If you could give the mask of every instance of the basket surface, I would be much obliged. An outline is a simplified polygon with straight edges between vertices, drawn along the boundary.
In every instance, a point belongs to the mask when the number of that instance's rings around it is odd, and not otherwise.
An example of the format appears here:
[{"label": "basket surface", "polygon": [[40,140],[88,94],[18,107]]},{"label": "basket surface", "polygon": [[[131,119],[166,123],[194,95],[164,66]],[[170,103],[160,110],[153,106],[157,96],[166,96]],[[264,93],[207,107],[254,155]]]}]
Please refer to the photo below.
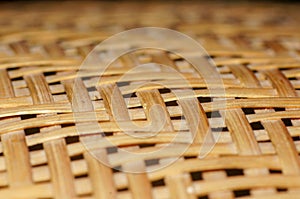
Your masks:
[{"label": "basket surface", "polygon": [[[300,50],[299,5],[271,4],[148,3],[48,2],[47,4],[37,3],[2,4],[0,8],[0,157],[0,198],[102,198],[133,198],[137,199],[164,198],[192,199],[201,198],[241,198],[245,199],[256,198],[300,198],[300,97]],[[210,94],[205,83],[189,63],[174,54],[161,51],[137,51],[118,59],[104,77],[105,83],[92,88],[90,83],[95,76],[92,70],[86,70],[83,78],[78,78],[77,72],[82,61],[97,44],[112,35],[127,29],[145,26],[167,27],[185,33],[203,44],[214,61],[223,84],[214,86],[224,88],[225,92]],[[125,121],[132,120],[142,126],[151,120],[151,114],[147,105],[160,104],[166,118],[165,132],[148,139],[138,139],[125,135],[117,124],[111,109],[111,95],[119,100],[118,109]],[[154,69],[142,70],[121,82],[120,77],[135,65],[154,62],[171,66],[182,74],[193,88],[197,96],[186,95],[179,100],[169,88],[156,86],[160,83],[178,91],[185,89],[182,83],[166,71]],[[83,138],[77,134],[80,129],[94,139],[100,139],[104,135],[119,148],[104,145],[93,145],[89,149],[106,158],[114,168],[110,168],[96,160],[81,142]],[[201,133],[209,128],[210,123],[214,134],[219,131],[216,144],[207,156],[198,159],[199,149],[205,139]],[[120,148],[135,153],[157,150],[172,142],[173,150],[153,156],[148,155],[138,159],[123,155]],[[152,172],[135,174],[121,171],[123,169],[135,170],[160,167],[163,163],[175,159],[175,163]],[[191,133],[197,138],[179,158],[174,151],[181,147]],[[146,82],[158,83],[136,92],[132,87]],[[173,135],[183,128],[180,141],[172,141]],[[95,132],[92,127],[95,122],[101,124],[103,132]],[[97,121],[93,121],[87,116],[93,112]],[[190,106],[194,99],[199,102],[199,106]],[[198,127],[194,118],[199,117],[201,123]],[[125,106],[121,106],[129,97],[131,101]],[[117,88],[119,93],[112,94],[112,88]],[[189,51],[188,56],[198,56]]]}]

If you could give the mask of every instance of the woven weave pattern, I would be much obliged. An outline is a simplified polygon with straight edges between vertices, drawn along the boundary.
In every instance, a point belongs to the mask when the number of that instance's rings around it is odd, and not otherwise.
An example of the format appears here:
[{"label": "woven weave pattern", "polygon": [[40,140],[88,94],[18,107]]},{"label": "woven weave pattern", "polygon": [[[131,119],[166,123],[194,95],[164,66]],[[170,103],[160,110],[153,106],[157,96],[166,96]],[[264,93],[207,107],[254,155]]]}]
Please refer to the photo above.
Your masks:
[{"label": "woven weave pattern", "polygon": [[[299,5],[240,4],[234,5],[208,4],[175,4],[153,3],[149,4],[127,3],[86,3],[54,2],[46,4],[6,4],[0,7],[0,198],[97,198],[101,199],[114,198],[148,199],[153,198],[203,199],[256,198],[300,198],[300,97],[300,25]],[[77,72],[82,61],[97,44],[112,35],[127,29],[145,26],[154,26],[170,28],[183,32],[203,44],[214,61],[224,84],[214,86],[224,88],[225,92],[216,93],[211,96],[203,79],[183,58],[158,50],[141,50],[120,57],[103,76],[104,83],[94,87],[90,83],[95,76],[93,71],[85,71],[84,77],[77,79]],[[148,156],[138,160],[123,156],[117,149],[109,149],[104,146],[93,146],[95,151],[108,159],[114,168],[110,168],[98,162],[83,146],[78,135],[78,126],[99,139],[100,132],[94,132],[90,124],[88,113],[94,113],[103,130],[103,134],[117,146],[133,152],[145,152],[158,149],[171,142],[174,134],[181,130],[182,143],[172,142],[175,152],[192,132],[197,138],[174,164],[150,173],[135,174],[122,172],[117,168],[154,168],[175,157],[174,151],[154,157]],[[114,120],[110,99],[112,88],[118,88],[116,96],[121,103],[130,98],[129,105],[117,107],[124,119],[134,121],[143,127],[149,120],[149,111],[144,105],[160,104],[166,116],[165,132],[147,139],[137,139],[124,135]],[[159,68],[153,68],[130,75],[120,81],[121,76],[136,65],[152,62],[170,66],[181,73],[193,88],[196,95],[177,99],[169,89],[184,90],[184,85],[169,72]],[[201,159],[197,158],[203,139],[203,133],[210,123],[213,135],[217,130],[221,132],[216,144],[207,156]],[[136,92],[132,86],[146,82],[156,83]],[[197,99],[200,107],[189,107],[190,101]],[[194,116],[199,115],[201,126],[195,126]],[[74,118],[73,110],[80,110]],[[192,51],[187,55],[197,57]],[[158,85],[168,85],[168,89]],[[104,56],[113,56],[108,52]]]}]

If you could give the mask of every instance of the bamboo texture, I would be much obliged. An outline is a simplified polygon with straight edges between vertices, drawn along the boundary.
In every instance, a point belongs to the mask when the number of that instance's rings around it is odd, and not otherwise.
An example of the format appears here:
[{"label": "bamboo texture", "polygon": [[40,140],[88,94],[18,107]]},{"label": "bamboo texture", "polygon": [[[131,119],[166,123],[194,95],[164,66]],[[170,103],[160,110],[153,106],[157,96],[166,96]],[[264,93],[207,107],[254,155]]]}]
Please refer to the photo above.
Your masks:
[{"label": "bamboo texture", "polygon": [[[239,2],[235,4],[194,2],[187,3],[153,2],[149,3],[125,2],[80,2],[57,1],[44,3],[32,2],[2,3],[0,9],[0,198],[11,198],[106,199],[111,198],[156,199],[229,199],[233,198],[250,199],[300,198],[300,60],[300,22],[299,5]],[[217,89],[223,87],[225,92],[209,92],[203,77],[199,76],[193,67],[183,59],[174,54],[156,50],[142,50],[120,57],[104,74],[101,82],[94,88],[91,83],[96,74],[93,69],[84,71],[78,81],[77,75],[81,62],[97,44],[116,33],[132,28],[145,26],[167,27],[185,33],[203,44],[214,61],[224,85],[212,85]],[[79,130],[100,140],[103,135],[114,145],[132,152],[145,154],[142,159],[135,159],[118,151],[108,153],[109,145],[104,141],[97,144],[91,143],[90,150],[94,150],[112,164],[113,169],[97,161],[81,142],[82,137],[77,134]],[[186,85],[169,71],[162,68],[150,68],[132,73],[121,79],[124,74],[136,65],[152,62],[167,65],[180,72],[194,90],[195,95],[186,95],[179,99],[171,90],[183,91]],[[145,126],[152,121],[158,123],[165,119],[162,133],[146,139],[130,137],[121,132],[124,128],[129,132],[135,131],[130,124],[133,120],[137,126]],[[174,159],[183,143],[189,142],[189,135],[196,137],[178,160],[169,166],[147,173],[136,174],[119,171],[115,168],[143,170],[158,167],[164,162]],[[212,150],[203,158],[197,157],[210,125],[221,132]],[[123,119],[121,128],[112,109],[111,95],[118,100],[117,117]],[[168,152],[152,155],[146,152],[161,149],[171,141],[173,145]],[[155,104],[161,105],[162,109],[153,116],[149,107]],[[134,86],[146,82],[152,82],[137,92]],[[93,127],[98,123],[102,130],[101,134]],[[213,140],[216,133],[212,130],[209,139]],[[185,56],[198,57],[192,51]],[[174,140],[174,133],[178,134],[178,140]],[[218,117],[208,117],[215,112]],[[198,106],[190,106],[196,101]],[[95,120],[89,119],[92,113]],[[104,56],[113,56],[109,52]],[[195,118],[201,121],[199,125]]]}]

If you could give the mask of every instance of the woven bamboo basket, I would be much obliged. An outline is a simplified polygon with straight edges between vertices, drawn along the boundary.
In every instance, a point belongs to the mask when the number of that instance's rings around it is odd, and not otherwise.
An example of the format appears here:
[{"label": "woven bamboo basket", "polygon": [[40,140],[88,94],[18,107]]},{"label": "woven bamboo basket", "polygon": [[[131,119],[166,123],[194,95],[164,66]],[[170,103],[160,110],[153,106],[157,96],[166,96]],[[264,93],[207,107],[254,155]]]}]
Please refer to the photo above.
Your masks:
[{"label": "woven bamboo basket", "polygon": [[[0,11],[0,198],[49,198],[66,199],[80,198],[89,199],[93,198],[106,199],[121,198],[148,199],[152,198],[163,199],[229,199],[234,198],[251,199],[300,198],[300,97],[300,27],[299,5],[260,3],[176,3],[72,2],[56,2],[43,3],[31,2],[1,3]],[[210,93],[203,80],[185,59],[174,54],[158,50],[143,50],[124,55],[117,59],[103,75],[105,83],[92,87],[91,83],[96,73],[87,69],[82,77],[77,75],[82,62],[96,45],[116,33],[133,28],[148,26],[169,28],[188,35],[203,45],[215,63],[215,68],[223,84],[215,86],[223,91]],[[123,118],[122,125],[132,121],[141,126],[148,124],[151,117],[165,120],[164,130],[154,136],[143,139],[125,135],[115,119],[115,113]],[[170,71],[150,67],[121,79],[125,73],[136,65],[152,62],[170,66],[184,77],[196,95],[183,95],[176,97],[173,92],[185,90],[183,83],[174,77]],[[199,150],[205,141],[203,132],[209,129],[213,137],[219,136],[214,145],[205,156],[199,158]],[[82,142],[86,137],[95,140],[108,139],[114,145],[88,143],[88,147]],[[158,103],[162,107],[163,117],[151,114],[150,107]],[[133,90],[134,85],[153,83],[139,91]],[[187,141],[189,146],[179,155],[175,152]],[[112,111],[112,95],[117,101],[117,114]],[[163,148],[171,143],[173,147],[160,153],[149,153]],[[96,131],[92,128],[93,124],[100,124],[102,131]],[[192,134],[198,139],[192,142],[185,138]],[[142,156],[126,156],[121,150]],[[188,52],[186,56],[197,57],[196,52]],[[84,136],[77,133],[80,129],[87,132]],[[180,140],[171,140],[180,132]],[[126,131],[137,131],[129,126]],[[103,158],[100,162],[95,153]],[[162,167],[168,161],[173,163]],[[102,57],[111,56],[109,52]],[[109,49],[118,48],[109,45]],[[113,93],[113,88],[119,92]],[[105,164],[105,159],[110,165]]]}]

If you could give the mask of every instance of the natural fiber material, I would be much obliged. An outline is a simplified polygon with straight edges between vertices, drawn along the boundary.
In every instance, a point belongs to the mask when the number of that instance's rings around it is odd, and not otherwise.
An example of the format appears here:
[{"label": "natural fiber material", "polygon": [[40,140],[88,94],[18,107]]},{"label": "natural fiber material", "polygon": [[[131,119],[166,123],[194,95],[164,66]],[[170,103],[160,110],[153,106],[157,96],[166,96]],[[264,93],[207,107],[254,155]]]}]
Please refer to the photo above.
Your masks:
[{"label": "natural fiber material", "polygon": [[[2,4],[0,8],[0,198],[102,198],[133,198],[137,199],[164,198],[192,199],[200,198],[221,199],[234,198],[264,198],[300,198],[300,121],[300,64],[299,5],[259,4],[150,3],[146,4],[133,3],[61,2],[46,3],[26,3]],[[214,86],[225,88],[225,92],[215,93],[211,97],[203,80],[185,60],[175,55],[161,51],[138,51],[120,58],[102,78],[107,83],[94,88],[89,86],[94,72],[89,71],[73,86],[81,62],[96,45],[113,34],[132,27],[154,26],[171,28],[183,32],[202,43],[215,63],[224,84]],[[117,146],[136,153],[158,149],[172,141],[172,135],[184,128],[181,142],[172,142],[175,152],[186,140],[186,136],[194,133],[197,139],[174,164],[150,173],[133,174],[116,170],[122,168],[146,168],[157,167],[164,162],[176,157],[172,151],[154,157],[146,156],[142,159],[133,159],[114,149],[98,150],[100,154],[109,160],[114,169],[101,164],[84,147],[78,134],[78,126],[97,137],[100,132],[93,132],[87,115],[94,112],[104,134]],[[116,86],[120,90],[116,95],[120,101],[119,109],[125,121],[129,119],[142,126],[146,124],[150,116],[147,106],[160,103],[167,118],[165,129],[167,133],[162,133],[148,139],[134,139],[123,134],[114,120],[109,97]],[[126,81],[117,82],[124,73],[135,65],[154,62],[170,66],[179,71],[193,87],[199,102],[199,107],[190,107],[191,100],[195,100],[195,96],[185,96],[178,100],[169,89],[184,90],[181,82],[173,78],[168,71],[152,69],[127,77]],[[221,131],[220,136],[215,146],[205,158],[197,158],[204,135],[200,133],[208,128],[209,123],[213,124],[212,132]],[[155,84],[137,92],[131,86],[145,82],[152,82],[170,85],[168,89]],[[129,94],[131,98],[128,106],[120,106]],[[200,126],[195,126],[194,117],[200,117]],[[74,117],[73,110],[83,110]],[[190,52],[187,56],[198,56]],[[213,112],[219,116],[210,117]]]}]

